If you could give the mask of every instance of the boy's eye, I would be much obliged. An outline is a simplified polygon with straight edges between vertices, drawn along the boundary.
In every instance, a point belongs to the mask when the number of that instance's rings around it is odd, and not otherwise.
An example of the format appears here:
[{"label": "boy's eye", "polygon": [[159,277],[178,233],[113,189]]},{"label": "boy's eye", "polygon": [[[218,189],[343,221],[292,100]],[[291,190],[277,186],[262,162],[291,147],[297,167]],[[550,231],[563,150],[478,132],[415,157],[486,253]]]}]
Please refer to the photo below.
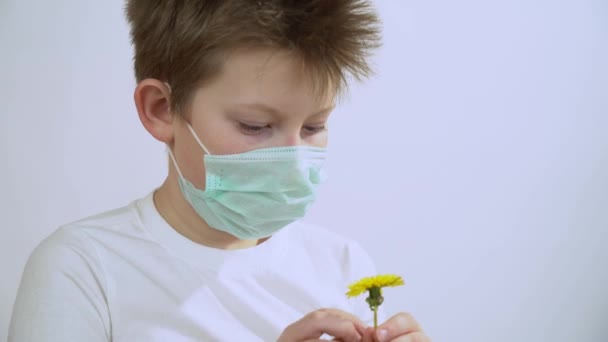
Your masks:
[{"label": "boy's eye", "polygon": [[[265,129],[270,128],[270,125],[255,125],[247,124],[239,121],[240,128],[244,133],[253,135],[262,133]],[[307,126],[303,127],[307,134],[316,134],[326,130],[325,124],[321,126]]]},{"label": "boy's eye", "polygon": [[259,133],[263,130],[269,126],[267,126],[251,125],[240,122],[239,125],[241,129],[242,130],[246,133],[250,134],[254,134]]},{"label": "boy's eye", "polygon": [[308,126],[303,128],[307,131],[307,133],[311,134],[315,134],[320,132],[326,130],[326,128],[323,124],[323,126]]}]

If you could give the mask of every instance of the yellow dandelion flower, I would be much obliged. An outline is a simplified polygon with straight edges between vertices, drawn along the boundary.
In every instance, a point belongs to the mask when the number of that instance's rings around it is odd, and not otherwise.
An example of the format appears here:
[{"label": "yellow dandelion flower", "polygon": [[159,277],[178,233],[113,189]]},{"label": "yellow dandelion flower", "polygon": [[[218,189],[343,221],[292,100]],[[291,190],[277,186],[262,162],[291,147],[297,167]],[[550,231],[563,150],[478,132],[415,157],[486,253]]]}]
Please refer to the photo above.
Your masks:
[{"label": "yellow dandelion flower", "polygon": [[345,294],[350,298],[358,296],[366,292],[370,292],[366,300],[374,314],[374,328],[377,328],[377,311],[379,306],[383,303],[384,299],[382,295],[382,287],[392,287],[401,285],[405,285],[403,279],[399,276],[391,274],[379,275],[371,277],[366,277],[348,286],[349,291]]},{"label": "yellow dandelion flower", "polygon": [[405,285],[403,279],[399,276],[391,274],[381,275],[370,277],[366,277],[354,283],[349,286],[349,290],[346,295],[350,298],[358,296],[365,292],[370,290],[375,287],[379,288],[388,287],[392,287],[401,285]]}]

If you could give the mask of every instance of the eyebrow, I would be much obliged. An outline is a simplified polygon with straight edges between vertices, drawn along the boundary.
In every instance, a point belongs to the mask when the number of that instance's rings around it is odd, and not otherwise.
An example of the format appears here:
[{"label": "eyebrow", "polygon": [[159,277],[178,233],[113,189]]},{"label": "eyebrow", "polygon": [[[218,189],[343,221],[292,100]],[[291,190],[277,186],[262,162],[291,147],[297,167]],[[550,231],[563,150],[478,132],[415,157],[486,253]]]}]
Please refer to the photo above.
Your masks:
[{"label": "eyebrow", "polygon": [[[252,108],[264,112],[268,113],[276,117],[281,117],[281,111],[271,106],[269,106],[263,103],[257,102],[252,103],[245,103],[237,104],[238,107],[243,108]],[[332,110],[337,106],[333,103],[332,105],[317,112],[309,116],[316,116]]]}]

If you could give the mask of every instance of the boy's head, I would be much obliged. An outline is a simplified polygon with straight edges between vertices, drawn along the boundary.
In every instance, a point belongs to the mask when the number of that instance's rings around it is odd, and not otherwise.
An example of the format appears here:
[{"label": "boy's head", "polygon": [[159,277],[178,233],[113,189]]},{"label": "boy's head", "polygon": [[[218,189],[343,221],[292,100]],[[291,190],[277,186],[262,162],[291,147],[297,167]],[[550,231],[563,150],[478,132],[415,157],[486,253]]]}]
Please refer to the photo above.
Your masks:
[{"label": "boy's head", "polygon": [[[379,45],[379,21],[370,4],[363,0],[127,0],[127,15],[132,28],[132,38],[135,48],[135,72],[138,83],[134,96],[139,116],[148,133],[169,146],[172,159],[167,180],[158,191],[159,208],[165,208],[165,216],[173,227],[185,227],[181,234],[188,236],[186,227],[203,227],[210,216],[205,189],[207,169],[203,154],[230,155],[271,147],[300,146],[300,149],[285,149],[291,158],[312,158],[307,154],[299,155],[297,151],[326,147],[328,138],[326,124],[337,95],[345,89],[347,78],[363,79],[371,72],[367,59],[372,49]],[[261,185],[286,184],[290,194],[264,188],[251,192],[257,194],[274,194],[275,214],[286,215],[285,206],[296,206],[297,213],[312,199],[305,184],[316,182],[315,174],[293,169],[280,174],[294,184],[274,179]],[[254,181],[239,178],[238,187],[233,180],[222,182],[234,192],[247,194]],[[248,205],[268,203],[254,199],[236,201]],[[242,209],[231,208],[230,213],[249,218]],[[313,162],[298,161],[298,169]],[[255,171],[247,174],[252,179],[260,175]],[[306,190],[292,188],[297,185],[305,186]],[[264,154],[269,161],[276,155]],[[299,193],[303,198],[290,198]],[[186,198],[199,204],[186,203]],[[220,240],[208,237],[199,240]],[[214,228],[222,230],[216,221]],[[227,170],[220,171],[225,178]]]},{"label": "boy's head", "polygon": [[184,118],[189,116],[191,101],[196,90],[220,74],[230,56],[238,51],[263,49],[288,53],[305,76],[311,89],[317,96],[336,95],[343,91],[350,75],[359,80],[371,74],[367,59],[371,51],[380,44],[380,32],[379,21],[370,3],[363,0],[127,0],[126,11],[135,50],[134,60],[136,80],[153,79],[168,83],[172,88],[170,109]]},{"label": "boy's head", "polygon": [[[170,147],[183,176],[200,189],[205,189],[205,166],[201,157],[204,153],[196,139],[197,137],[210,154],[235,154],[260,148],[303,145],[325,147],[328,137],[325,125],[338,94],[344,90],[349,75],[359,80],[369,74],[368,56],[380,43],[379,21],[370,3],[362,0],[127,0],[127,15],[132,28],[132,38],[135,48],[135,71],[138,84],[134,96],[141,121],[150,134]],[[168,179],[175,180],[176,170],[170,165]]]}]

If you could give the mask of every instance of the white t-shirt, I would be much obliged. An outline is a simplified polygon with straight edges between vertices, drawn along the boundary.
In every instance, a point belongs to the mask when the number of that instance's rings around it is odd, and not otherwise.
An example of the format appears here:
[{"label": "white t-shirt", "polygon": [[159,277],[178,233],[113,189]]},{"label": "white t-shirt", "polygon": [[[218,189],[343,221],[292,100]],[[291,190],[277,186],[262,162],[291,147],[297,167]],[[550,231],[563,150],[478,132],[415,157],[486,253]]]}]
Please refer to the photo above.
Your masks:
[{"label": "white t-shirt", "polygon": [[181,235],[168,225],[156,210],[151,194],[125,207],[60,227],[34,250],[26,265],[13,311],[8,342],[45,341],[130,341],[275,341],[285,327],[318,308],[337,308],[353,313],[368,323],[371,319],[371,312],[363,297],[346,299],[347,285],[361,277],[375,275],[375,269],[368,255],[357,243],[315,226],[297,222],[286,227],[258,246],[239,250],[220,250],[197,244]]}]

